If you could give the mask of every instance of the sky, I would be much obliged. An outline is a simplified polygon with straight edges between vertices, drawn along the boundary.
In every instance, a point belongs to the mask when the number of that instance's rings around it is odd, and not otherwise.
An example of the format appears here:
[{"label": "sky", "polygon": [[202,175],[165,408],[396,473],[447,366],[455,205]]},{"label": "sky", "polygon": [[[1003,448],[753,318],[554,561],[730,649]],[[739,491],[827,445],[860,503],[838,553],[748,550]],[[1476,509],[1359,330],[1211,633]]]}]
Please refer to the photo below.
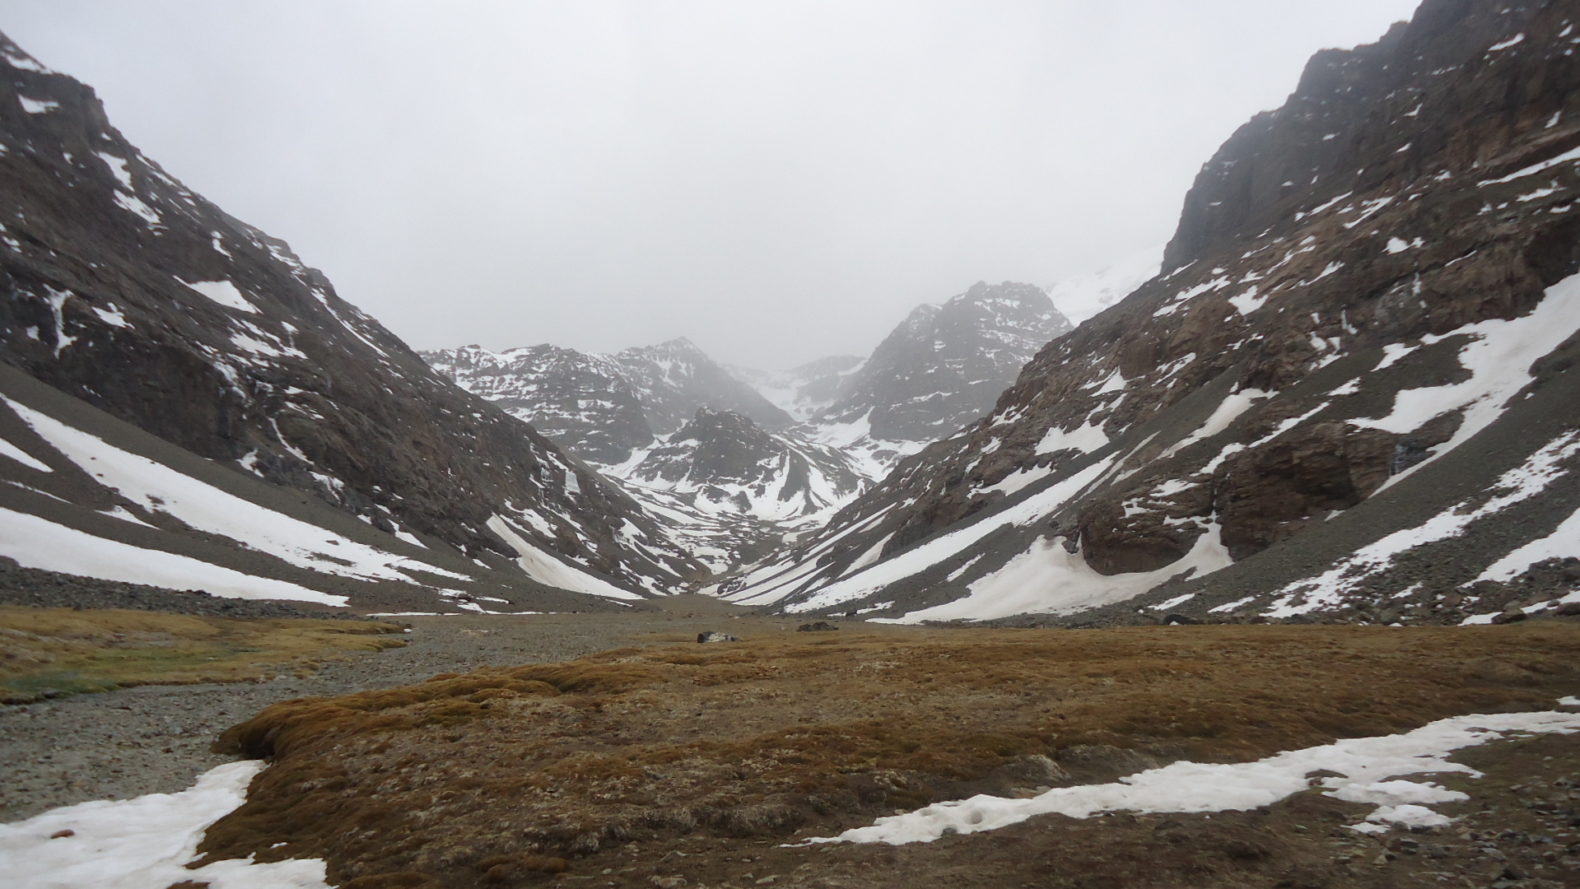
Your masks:
[{"label": "sky", "polygon": [[0,29],[45,64],[94,86],[119,130],[166,170],[237,217],[289,242],[304,261],[326,272],[341,294],[419,349],[475,343],[497,349],[544,342],[602,352],[686,335],[719,361],[773,370],[831,354],[865,354],[917,304],[942,302],[980,280],[1051,284],[1151,250],[1161,253],[1195,173],[1241,122],[1284,101],[1314,50],[1371,42],[1412,12],[1416,0],[1144,0],[1113,4],[1070,0],[664,0],[520,2],[368,0],[0,0]]}]

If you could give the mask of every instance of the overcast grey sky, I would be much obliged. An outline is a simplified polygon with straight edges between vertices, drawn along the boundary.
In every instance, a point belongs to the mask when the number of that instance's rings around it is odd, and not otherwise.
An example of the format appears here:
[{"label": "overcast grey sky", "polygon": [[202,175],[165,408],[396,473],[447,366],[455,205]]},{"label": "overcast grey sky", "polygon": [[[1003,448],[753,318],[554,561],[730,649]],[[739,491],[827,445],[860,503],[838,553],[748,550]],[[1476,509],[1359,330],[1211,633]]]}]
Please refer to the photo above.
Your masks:
[{"label": "overcast grey sky", "polygon": [[1167,241],[1194,172],[1243,120],[1282,102],[1315,49],[1371,42],[1414,9],[1415,0],[1042,0],[935,0],[528,2],[396,2],[392,0],[0,0],[0,28],[44,63],[95,86],[121,132],[172,173],[234,214],[291,243],[306,262],[324,269],[342,294],[420,349],[477,342],[495,349],[543,342],[604,351],[685,335],[725,362],[774,368],[838,352],[864,354],[917,303],[942,301],[978,280],[1051,283]]}]

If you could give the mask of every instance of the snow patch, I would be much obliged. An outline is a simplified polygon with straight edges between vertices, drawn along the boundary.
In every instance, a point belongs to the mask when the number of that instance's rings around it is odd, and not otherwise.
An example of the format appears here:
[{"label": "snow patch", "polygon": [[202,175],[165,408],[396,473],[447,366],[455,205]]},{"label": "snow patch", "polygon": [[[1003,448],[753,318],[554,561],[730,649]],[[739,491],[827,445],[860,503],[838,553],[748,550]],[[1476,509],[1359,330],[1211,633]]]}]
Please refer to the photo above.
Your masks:
[{"label": "snow patch", "polygon": [[103,579],[180,589],[200,588],[216,596],[249,599],[277,599],[316,602],[338,606],[346,605],[347,597],[321,593],[278,580],[253,576],[170,552],[141,548],[60,525],[32,515],[0,508],[0,551],[23,566]]},{"label": "snow patch", "polygon": [[59,103],[51,100],[37,100],[24,96],[18,96],[19,100],[24,110],[30,114],[37,114],[53,112],[60,107]]},{"label": "snow patch", "polygon": [[1020,614],[1069,614],[1136,597],[1175,575],[1204,576],[1229,565],[1232,561],[1220,540],[1216,524],[1199,536],[1190,552],[1176,562],[1152,572],[1103,575],[1089,567],[1079,552],[1070,553],[1059,539],[1042,538],[1002,567],[972,582],[965,597],[907,614],[884,622],[910,624],[933,620],[983,620]]},{"label": "snow patch", "polygon": [[[1337,774],[1320,780],[1326,793],[1342,798],[1447,801],[1449,792],[1434,785],[1385,781],[1399,776],[1432,773],[1463,773],[1477,778],[1481,773],[1447,758],[1452,751],[1484,744],[1514,732],[1571,734],[1580,731],[1580,714],[1549,712],[1453,716],[1402,734],[1353,739],[1282,753],[1255,762],[1223,764],[1181,762],[1131,775],[1113,783],[1056,788],[1023,800],[984,795],[932,805],[912,812],[878,819],[873,825],[849,830],[837,836],[811,839],[808,843],[838,842],[904,844],[933,841],[944,835],[992,831],[1048,813],[1083,819],[1106,812],[1195,813],[1250,810],[1270,805],[1309,788],[1307,775],[1326,770]],[[1368,819],[1424,824],[1423,814],[1394,804],[1372,813]]]},{"label": "snow patch", "polygon": [[222,280],[189,282],[177,277],[176,280],[199,294],[224,307],[247,313],[257,314],[258,310],[229,279]]},{"label": "snow patch", "polygon": [[63,889],[67,887],[94,887],[98,889],[160,889],[175,884],[206,884],[218,889],[328,889],[325,863],[318,859],[300,859],[258,864],[250,858],[221,860],[193,870],[185,866],[199,857],[196,850],[209,826],[244,803],[250,782],[264,767],[260,761],[245,761],[223,764],[203,774],[191,788],[174,794],[151,794],[121,801],[100,800],[55,809],[26,820],[0,826],[0,859],[4,859],[7,885],[15,889]]}]

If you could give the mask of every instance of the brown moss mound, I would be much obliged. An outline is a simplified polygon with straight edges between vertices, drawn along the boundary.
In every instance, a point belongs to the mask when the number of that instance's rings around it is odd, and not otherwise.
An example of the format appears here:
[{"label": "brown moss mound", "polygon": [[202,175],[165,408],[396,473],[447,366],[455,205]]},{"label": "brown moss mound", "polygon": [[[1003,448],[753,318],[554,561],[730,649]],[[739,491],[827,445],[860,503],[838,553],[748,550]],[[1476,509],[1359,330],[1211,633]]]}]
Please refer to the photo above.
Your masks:
[{"label": "brown moss mound", "polygon": [[1105,780],[1171,759],[1242,760],[1346,737],[1396,732],[1459,713],[1546,708],[1580,682],[1580,627],[1549,624],[1482,628],[1226,626],[1085,631],[908,631],[682,649],[620,650],[569,663],[442,676],[414,686],[275,705],[224,734],[221,749],[277,760],[257,781],[247,804],[210,830],[203,850],[215,856],[326,857],[332,879],[354,886],[529,885],[683,838],[790,838],[801,830],[829,833],[893,810],[978,792],[1015,793],[1076,781]]},{"label": "brown moss mound", "polygon": [[113,609],[89,610],[0,605],[0,703],[23,703],[38,699],[138,685],[254,681],[281,673],[313,671],[325,661],[342,659],[350,652],[374,651],[406,645],[399,626],[383,622],[298,618],[276,619],[238,619]]}]

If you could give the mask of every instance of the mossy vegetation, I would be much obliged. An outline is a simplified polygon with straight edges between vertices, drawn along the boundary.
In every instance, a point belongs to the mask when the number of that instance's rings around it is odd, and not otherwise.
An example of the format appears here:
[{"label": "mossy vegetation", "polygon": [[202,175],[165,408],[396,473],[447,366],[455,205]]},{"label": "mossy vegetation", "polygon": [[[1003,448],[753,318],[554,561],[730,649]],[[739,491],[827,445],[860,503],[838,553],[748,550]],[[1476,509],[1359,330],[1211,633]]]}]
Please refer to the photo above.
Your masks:
[{"label": "mossy vegetation", "polygon": [[1170,759],[1243,760],[1341,738],[1401,731],[1448,715],[1506,709],[1545,709],[1580,685],[1580,627],[1549,622],[1505,627],[1403,629],[1324,626],[1240,626],[1104,630],[850,632],[837,641],[792,639],[609,652],[569,663],[480,670],[399,688],[277,704],[224,734],[220,749],[273,758],[245,806],[210,829],[204,850],[212,854],[328,858],[332,878],[348,885],[526,885],[550,878],[563,859],[572,874],[617,859],[626,847],[725,837],[786,841],[802,831],[833,832],[891,811],[978,792],[1019,793],[1061,783],[1109,779]]},{"label": "mossy vegetation", "polygon": [[0,701],[15,703],[135,685],[254,681],[284,673],[312,671],[325,662],[358,651],[375,651],[403,645],[400,627],[387,623],[318,619],[232,619],[125,610],[82,610],[0,606]]}]

